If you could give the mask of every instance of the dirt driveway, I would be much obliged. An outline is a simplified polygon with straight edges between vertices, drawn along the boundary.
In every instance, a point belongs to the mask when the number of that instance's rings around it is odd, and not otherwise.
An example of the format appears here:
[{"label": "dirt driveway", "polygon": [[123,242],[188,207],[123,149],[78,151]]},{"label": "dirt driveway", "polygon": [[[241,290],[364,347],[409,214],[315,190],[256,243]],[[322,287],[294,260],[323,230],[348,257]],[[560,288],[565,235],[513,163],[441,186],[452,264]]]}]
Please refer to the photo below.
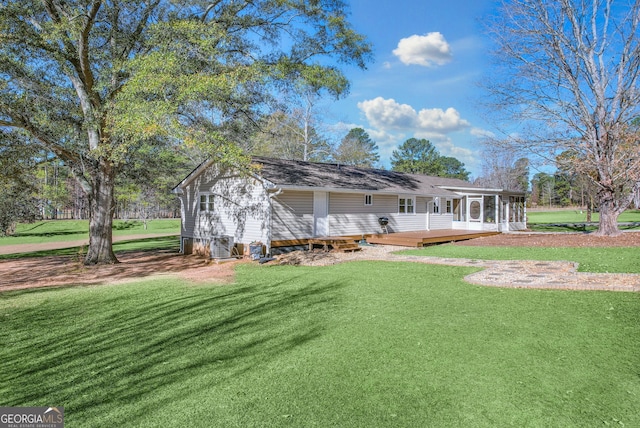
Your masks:
[{"label": "dirt driveway", "polygon": [[[56,286],[108,284],[160,275],[177,275],[196,282],[201,281],[227,283],[233,280],[234,266],[238,263],[252,263],[247,261],[215,263],[196,256],[187,256],[165,251],[125,252],[117,254],[122,263],[105,266],[84,266],[77,257],[42,257],[0,261],[0,291]],[[459,242],[455,245],[504,246],[589,247],[623,246],[628,247],[640,247],[640,232],[628,232],[617,238],[602,238],[587,234],[533,234],[523,233],[505,234]],[[355,260],[366,257],[365,251],[357,253],[333,254],[327,258],[309,257],[309,264],[331,264],[342,261]],[[307,260],[303,257],[299,264],[306,264]]]}]

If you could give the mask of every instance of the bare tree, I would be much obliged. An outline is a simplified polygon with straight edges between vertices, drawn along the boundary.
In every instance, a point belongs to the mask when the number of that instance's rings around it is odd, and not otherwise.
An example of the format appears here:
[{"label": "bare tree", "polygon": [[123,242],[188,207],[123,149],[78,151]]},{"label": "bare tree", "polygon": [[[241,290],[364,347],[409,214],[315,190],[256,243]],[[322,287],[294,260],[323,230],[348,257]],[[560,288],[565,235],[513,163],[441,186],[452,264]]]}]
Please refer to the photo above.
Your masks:
[{"label": "bare tree", "polygon": [[527,148],[537,154],[546,154],[551,160],[559,153],[568,151],[574,155],[564,158],[569,163],[563,167],[578,170],[592,180],[596,188],[596,202],[600,211],[598,235],[618,235],[617,218],[628,206],[640,188],[640,155],[637,129],[631,124],[639,112],[640,94],[638,87],[640,72],[640,0],[617,2],[610,0],[503,0],[501,9],[489,27],[498,46],[499,65],[492,78],[489,87],[493,96],[494,105],[511,124],[523,124],[514,142],[521,148]]},{"label": "bare tree", "polygon": [[475,182],[480,185],[518,191],[527,191],[529,186],[529,160],[520,154],[507,144],[494,144],[489,140],[485,143],[482,155],[482,176],[477,178]]},{"label": "bare tree", "polygon": [[324,135],[320,132],[321,122],[321,116],[318,106],[320,95],[311,88],[299,88],[298,90],[287,94],[288,105],[266,117],[260,125],[260,131],[253,135],[248,145],[245,149],[252,154],[284,159],[291,159],[316,162],[325,161],[331,157],[333,150]]}]

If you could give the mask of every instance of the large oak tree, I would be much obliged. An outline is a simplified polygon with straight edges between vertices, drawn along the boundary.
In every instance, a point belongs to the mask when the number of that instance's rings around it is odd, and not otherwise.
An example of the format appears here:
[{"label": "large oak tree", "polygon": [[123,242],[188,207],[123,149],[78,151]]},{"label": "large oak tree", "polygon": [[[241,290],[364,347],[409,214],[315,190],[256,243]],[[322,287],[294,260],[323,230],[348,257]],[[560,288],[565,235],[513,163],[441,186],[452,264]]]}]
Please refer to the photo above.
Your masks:
[{"label": "large oak tree", "polygon": [[[624,1],[602,0],[503,0],[499,13],[489,26],[498,46],[499,68],[492,71],[489,88],[494,97],[492,106],[512,124],[519,123],[523,127],[508,129],[513,143],[520,149],[527,148],[537,154],[545,154],[551,160],[562,159],[565,164],[559,167],[573,170],[592,180],[596,191],[596,200],[600,213],[599,235],[615,235],[619,233],[617,218],[628,206],[640,189],[640,134],[632,122],[640,113],[640,0]],[[571,153],[573,156],[556,157],[562,153]]]},{"label": "large oak tree", "polygon": [[153,0],[139,1],[117,0],[0,0],[0,127],[26,144],[40,144],[65,162],[88,196],[90,207],[90,241],[85,264],[117,263],[112,247],[112,224],[116,176],[138,148],[150,142],[205,147],[210,154],[236,156],[225,126],[239,118],[252,123],[273,99],[270,95],[293,82],[302,81],[316,90],[326,89],[334,95],[343,94],[349,86],[342,73],[330,64],[342,62],[364,67],[370,53],[370,47],[364,38],[352,30],[347,19],[345,4],[339,0]]}]

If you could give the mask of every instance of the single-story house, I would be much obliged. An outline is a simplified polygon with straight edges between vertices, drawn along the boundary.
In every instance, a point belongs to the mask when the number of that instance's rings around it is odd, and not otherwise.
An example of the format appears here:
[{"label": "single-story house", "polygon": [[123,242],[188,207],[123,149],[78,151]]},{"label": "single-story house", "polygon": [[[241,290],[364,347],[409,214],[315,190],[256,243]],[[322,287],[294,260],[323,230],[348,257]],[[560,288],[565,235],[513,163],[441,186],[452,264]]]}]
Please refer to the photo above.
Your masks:
[{"label": "single-story house", "polygon": [[345,165],[253,157],[252,162],[255,167],[250,172],[210,161],[202,163],[172,190],[181,200],[182,225],[181,230],[181,249],[187,253],[196,248],[209,248],[218,255],[227,253],[238,244],[262,243],[268,252],[275,247],[298,243],[306,239],[329,236],[358,236],[382,233],[380,217],[388,218],[387,232],[395,232],[446,229],[498,231],[523,230],[526,226],[525,194],[521,192],[479,187],[462,180],[355,167]]}]

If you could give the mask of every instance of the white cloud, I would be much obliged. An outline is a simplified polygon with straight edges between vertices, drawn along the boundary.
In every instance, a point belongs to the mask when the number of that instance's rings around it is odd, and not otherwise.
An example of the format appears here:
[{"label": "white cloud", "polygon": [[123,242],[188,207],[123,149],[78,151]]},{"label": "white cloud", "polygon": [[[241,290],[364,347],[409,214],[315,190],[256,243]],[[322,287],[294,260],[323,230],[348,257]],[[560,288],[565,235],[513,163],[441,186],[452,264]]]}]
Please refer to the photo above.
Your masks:
[{"label": "white cloud", "polygon": [[358,107],[364,112],[367,119],[372,126],[382,129],[406,129],[415,127],[417,119],[417,113],[412,107],[406,104],[399,104],[393,99],[385,99],[380,96],[372,100],[368,100],[358,103]]},{"label": "white cloud", "polygon": [[459,112],[453,108],[449,108],[444,110],[438,108],[428,109],[423,109],[418,112],[411,106],[407,104],[401,104],[392,99],[385,99],[381,97],[360,102],[358,106],[364,113],[367,119],[372,126],[381,130],[396,130],[411,131],[412,133],[423,132],[432,133],[436,136],[462,130],[471,125],[468,121],[461,118]]},{"label": "white cloud", "polygon": [[473,127],[470,132],[473,136],[481,138],[494,138],[495,134],[491,131],[480,128]]},{"label": "white cloud", "polygon": [[437,32],[432,32],[421,36],[415,35],[399,40],[397,48],[392,51],[404,64],[409,65],[414,64],[429,67],[436,65],[443,65],[451,61],[452,55],[450,46],[441,33]]},{"label": "white cloud", "polygon": [[419,125],[420,129],[428,129],[445,133],[457,131],[471,125],[468,121],[461,119],[459,112],[453,108],[448,108],[445,110],[435,108],[437,109],[423,109],[418,113]]}]

